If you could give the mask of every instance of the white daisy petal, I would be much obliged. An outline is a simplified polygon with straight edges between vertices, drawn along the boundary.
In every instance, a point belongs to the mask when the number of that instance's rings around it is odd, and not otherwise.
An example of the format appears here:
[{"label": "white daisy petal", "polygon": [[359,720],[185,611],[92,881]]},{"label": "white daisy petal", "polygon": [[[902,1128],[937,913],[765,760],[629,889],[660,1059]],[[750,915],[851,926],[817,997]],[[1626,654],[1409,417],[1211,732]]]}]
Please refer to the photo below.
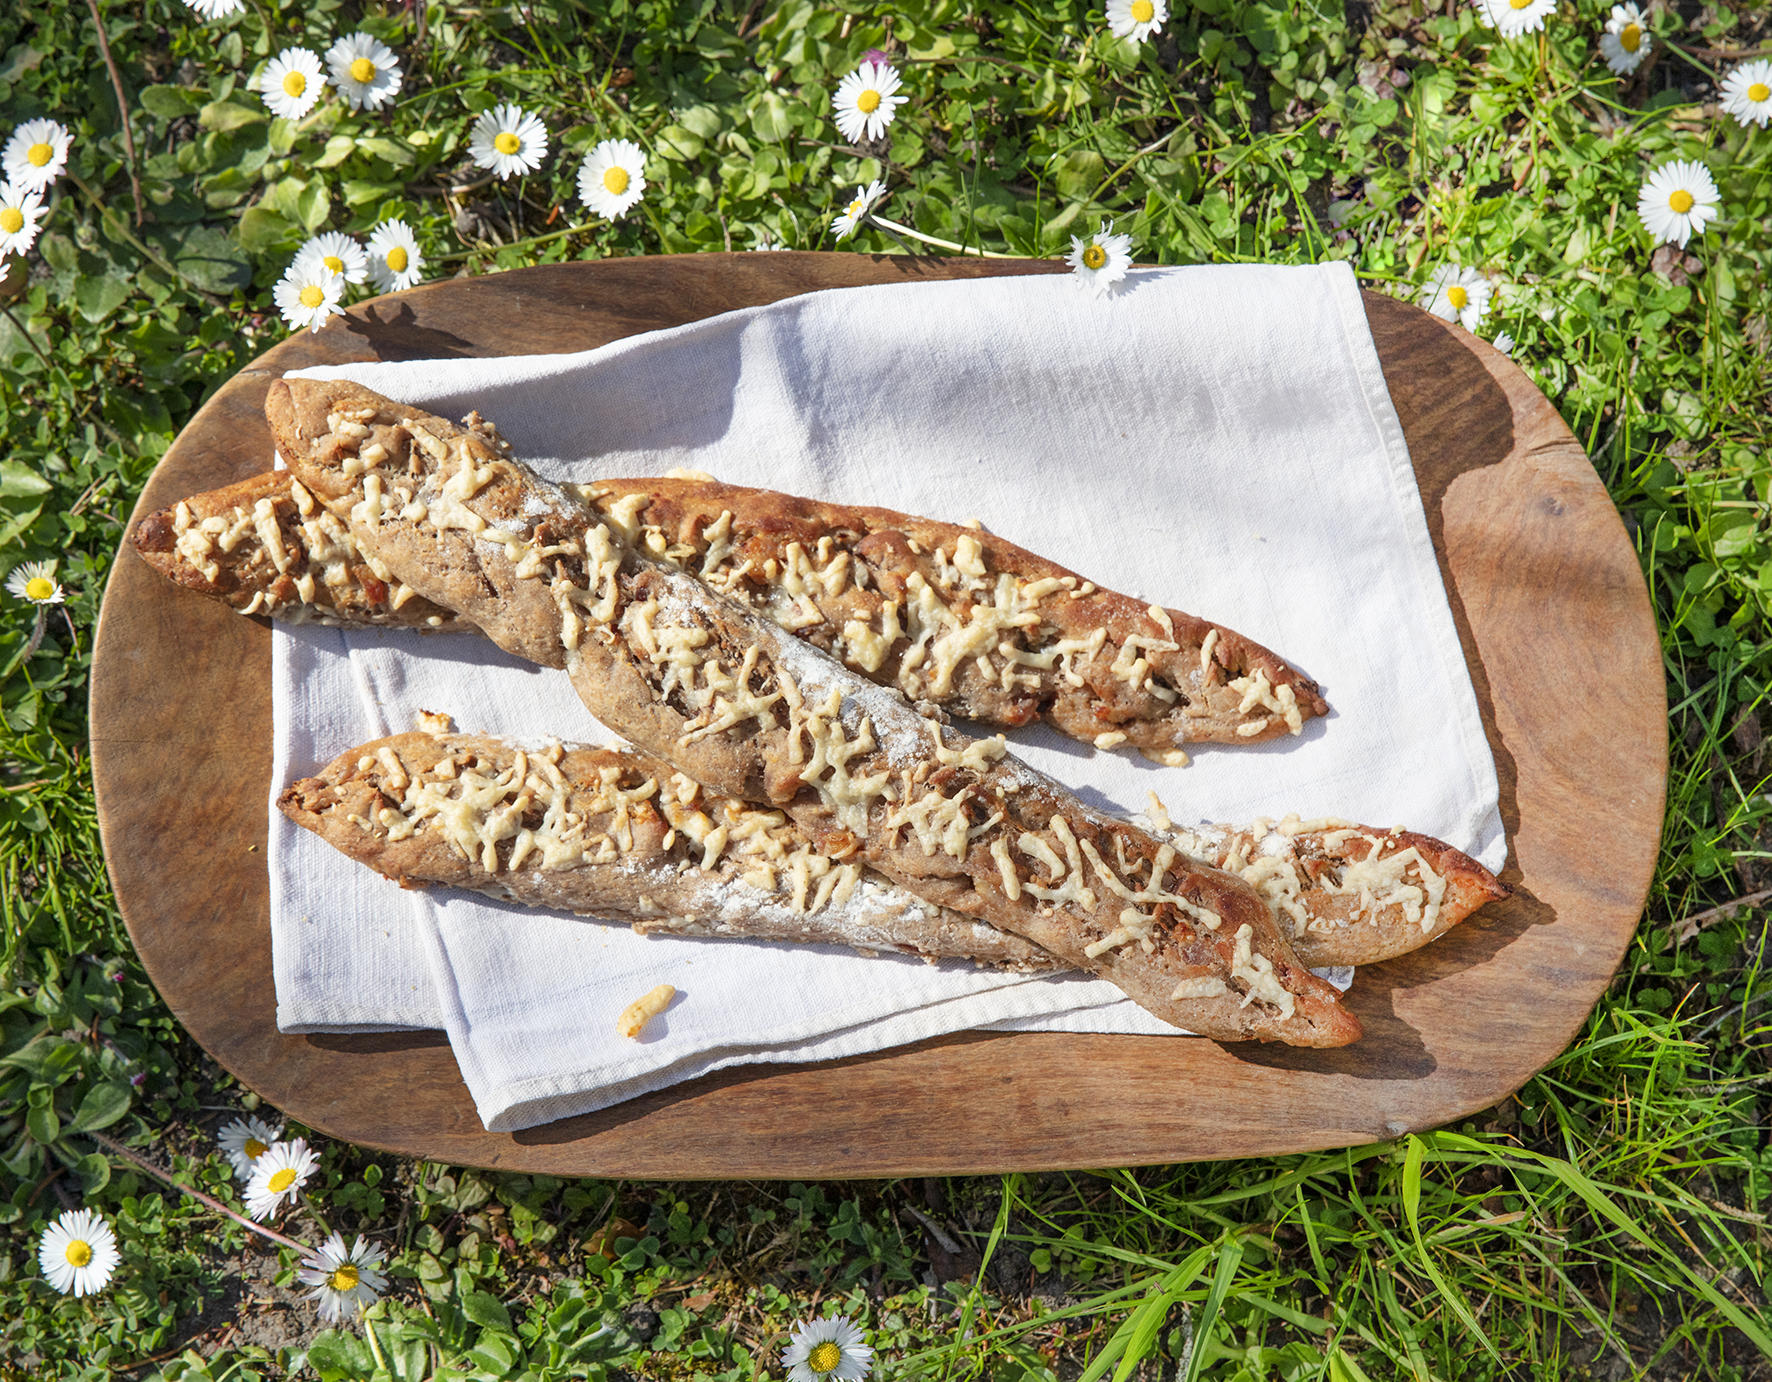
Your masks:
[{"label": "white daisy petal", "polygon": [[1720,193],[1708,168],[1700,162],[1677,160],[1658,166],[1645,181],[1639,193],[1638,215],[1657,243],[1672,243],[1684,248],[1694,234],[1702,234],[1706,225],[1717,216]]},{"label": "white daisy petal", "polygon": [[1731,71],[1722,84],[1722,109],[1744,126],[1755,124],[1763,128],[1772,122],[1772,59],[1758,59],[1741,64]]},{"label": "white daisy petal", "polygon": [[292,261],[291,272],[304,275],[319,265],[343,277],[347,284],[361,284],[367,280],[370,261],[363,247],[352,237],[341,232],[324,232],[305,241]]},{"label": "white daisy petal", "polygon": [[790,1332],[790,1342],[780,1357],[790,1382],[857,1382],[868,1374],[874,1351],[863,1342],[863,1333],[844,1316],[811,1320],[796,1326]]},{"label": "white daisy petal", "polygon": [[1072,250],[1066,259],[1079,283],[1097,296],[1111,293],[1119,282],[1124,279],[1131,265],[1132,237],[1128,234],[1114,234],[1111,220],[1102,224],[1096,233],[1086,239],[1075,236],[1071,237]]},{"label": "white daisy petal", "polygon": [[876,180],[859,190],[841,213],[833,219],[832,228],[838,241],[852,236],[858,229],[872,207],[885,193],[884,181]]},{"label": "white daisy petal", "polygon": [[302,119],[315,107],[327,84],[318,55],[306,48],[291,47],[282,50],[267,65],[257,84],[261,96],[274,115],[294,121]]},{"label": "white daisy petal", "polygon": [[1499,331],[1492,339],[1492,345],[1503,354],[1511,356],[1516,344],[1515,340],[1506,331]]},{"label": "white daisy petal", "polygon": [[22,123],[9,139],[0,155],[5,179],[16,188],[27,191],[42,191],[54,183],[66,166],[72,136],[64,126],[54,120],[40,119]]},{"label": "white daisy petal", "polygon": [[1652,38],[1638,4],[1626,3],[1613,6],[1599,45],[1602,56],[1612,71],[1620,75],[1628,75],[1635,72],[1653,48]]},{"label": "white daisy petal", "polygon": [[603,140],[588,153],[579,171],[577,181],[580,200],[593,212],[609,219],[619,218],[640,201],[647,185],[644,175],[645,157],[639,146],[628,140]]},{"label": "white daisy petal", "polygon": [[1556,13],[1557,0],[1475,0],[1479,11],[1486,23],[1498,29],[1502,37],[1510,39],[1543,29],[1545,20]]},{"label": "white daisy petal", "polygon": [[1468,330],[1474,331],[1487,309],[1494,290],[1492,285],[1479,270],[1447,265],[1437,270],[1422,290],[1421,303],[1434,315],[1462,325]]},{"label": "white daisy petal", "polygon": [[11,571],[5,581],[5,590],[15,598],[39,605],[58,604],[64,602],[65,596],[62,586],[55,580],[56,560],[21,563]]},{"label": "white daisy petal", "polygon": [[402,88],[403,74],[393,52],[370,34],[357,32],[337,40],[327,51],[326,58],[332,81],[353,109],[377,109],[391,100]]},{"label": "white daisy petal", "polygon": [[281,1136],[281,1128],[255,1116],[231,1120],[218,1131],[217,1140],[239,1179],[246,1180],[250,1178],[254,1164]]},{"label": "white daisy petal", "polygon": [[37,238],[43,213],[42,193],[7,182],[0,185],[0,258],[13,254],[22,255],[29,251]]},{"label": "white daisy petal", "polygon": [[378,224],[371,232],[368,243],[369,274],[377,291],[383,293],[410,288],[422,280],[424,260],[413,232],[402,219],[392,219]]},{"label": "white daisy petal", "polygon": [[319,1155],[308,1148],[303,1138],[296,1138],[288,1142],[278,1141],[258,1158],[244,1192],[244,1197],[249,1216],[255,1220],[262,1220],[270,1216],[285,1202],[292,1202],[318,1165]]},{"label": "white daisy petal", "polygon": [[242,12],[245,8],[244,0],[183,0],[186,5],[205,19],[212,20]]},{"label": "white daisy petal", "polygon": [[45,1229],[39,1244],[39,1266],[53,1287],[61,1293],[83,1296],[104,1290],[121,1258],[113,1232],[102,1216],[87,1210],[72,1210],[63,1213]]},{"label": "white daisy petal", "polygon": [[514,104],[500,104],[476,117],[469,139],[469,154],[475,165],[493,171],[500,179],[535,171],[548,151],[548,134],[540,119]]},{"label": "white daisy petal", "polygon": [[1141,44],[1153,34],[1160,32],[1168,17],[1167,0],[1107,0],[1106,16],[1110,31],[1117,37]]},{"label": "white daisy petal", "polygon": [[297,1279],[312,1288],[322,1319],[328,1323],[337,1323],[366,1309],[387,1289],[387,1277],[378,1270],[386,1256],[385,1250],[358,1236],[348,1250],[342,1235],[335,1231],[320,1249],[303,1257]]},{"label": "white daisy petal", "polygon": [[293,264],[272,291],[275,303],[292,332],[307,328],[317,332],[331,315],[342,315],[342,301],[346,287],[344,277],[320,265],[309,265],[300,273]]},{"label": "white daisy petal", "polygon": [[895,94],[902,83],[897,70],[888,63],[864,61],[856,70],[843,78],[832,98],[834,118],[844,138],[853,142],[865,139],[879,139],[895,117],[896,109],[909,98]]}]

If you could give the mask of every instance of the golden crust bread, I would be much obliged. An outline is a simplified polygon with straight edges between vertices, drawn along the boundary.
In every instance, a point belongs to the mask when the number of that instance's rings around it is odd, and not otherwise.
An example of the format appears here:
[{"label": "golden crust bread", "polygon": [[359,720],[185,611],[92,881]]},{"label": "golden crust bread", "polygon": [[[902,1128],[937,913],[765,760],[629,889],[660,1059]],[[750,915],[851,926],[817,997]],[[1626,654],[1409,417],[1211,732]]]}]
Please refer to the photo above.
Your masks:
[{"label": "golden crust bread", "polygon": [[529,749],[489,736],[414,731],[365,744],[343,753],[316,776],[290,785],[277,800],[284,814],[349,856],[407,887],[450,885],[533,906],[628,922],[643,933],[839,944],[937,958],[958,957],[1020,970],[1059,970],[1059,961],[1019,937],[927,903],[853,862],[839,862],[820,852],[783,813],[720,796],[641,753],[555,743]]},{"label": "golden crust bread", "polygon": [[688,572],[877,681],[964,718],[1013,727],[1042,719],[1064,734],[1105,748],[1124,745],[1160,758],[1191,742],[1250,743],[1300,731],[1303,720],[1328,712],[1317,686],[1265,648],[1221,625],[1101,589],[1071,571],[987,532],[864,506],[834,504],[695,478],[610,479],[574,489],[643,552]]},{"label": "golden crust bread", "polygon": [[188,499],[145,516],[130,532],[130,542],[149,565],[175,584],[221,600],[242,613],[266,615],[287,621],[355,625],[393,625],[446,631],[460,626],[455,614],[419,597],[363,557],[345,527],[285,472],[270,472]]},{"label": "golden crust bread", "polygon": [[[1226,627],[1109,591],[991,534],[875,508],[831,504],[703,479],[613,479],[568,489],[620,528],[630,542],[665,564],[683,569],[880,683],[985,725],[1020,726],[1041,718],[1064,734],[1104,748],[1126,746],[1171,762],[1191,743],[1251,744],[1294,732],[1328,709],[1316,686],[1268,650]],[[161,511],[138,526],[136,543],[153,538],[153,564],[172,579],[254,611],[295,618],[305,611],[279,561],[303,557],[305,528],[296,523],[289,475],[276,472],[186,502],[182,509],[205,518],[233,507],[223,552],[178,528],[179,543],[164,540],[179,509]],[[373,577],[344,532],[317,531],[325,551],[307,562],[330,572],[363,572],[364,585],[310,584],[320,618],[436,627],[437,608],[426,601],[397,608],[365,596]],[[269,499],[280,517],[278,562],[266,558],[249,518],[254,505]],[[465,424],[502,455],[509,454],[493,428],[475,415]],[[225,574],[217,585],[202,574],[217,562]],[[253,601],[255,577],[267,591],[263,601]]]},{"label": "golden crust bread", "polygon": [[1023,936],[1071,965],[1108,979],[1160,1019],[1215,1038],[1337,1047],[1357,1038],[1361,1027],[1333,990],[1298,961],[1259,894],[1237,877],[1196,864],[1147,832],[1089,808],[1066,789],[1007,756],[1000,739],[975,742],[922,718],[899,693],[876,686],[729,599],[628,544],[621,531],[466,430],[346,382],[285,380],[272,384],[266,406],[280,450],[301,482],[348,522],[360,547],[425,596],[471,620],[509,652],[567,670],[582,700],[610,728],[713,790],[782,809],[832,859],[859,859],[925,899]]},{"label": "golden crust bread", "polygon": [[[641,752],[551,743],[528,749],[492,736],[414,731],[349,749],[314,778],[294,783],[279,797],[280,810],[346,854],[406,886],[452,885],[531,905],[632,922],[637,930],[677,935],[832,943],[1032,971],[1062,971],[1061,961],[1020,937],[928,903],[859,865],[824,855],[783,813],[719,796]],[[1165,835],[1205,864],[1238,872],[1273,905],[1301,960],[1311,967],[1374,962],[1418,948],[1504,889],[1458,852],[1426,837],[1290,819],[1236,830],[1216,826]]]}]

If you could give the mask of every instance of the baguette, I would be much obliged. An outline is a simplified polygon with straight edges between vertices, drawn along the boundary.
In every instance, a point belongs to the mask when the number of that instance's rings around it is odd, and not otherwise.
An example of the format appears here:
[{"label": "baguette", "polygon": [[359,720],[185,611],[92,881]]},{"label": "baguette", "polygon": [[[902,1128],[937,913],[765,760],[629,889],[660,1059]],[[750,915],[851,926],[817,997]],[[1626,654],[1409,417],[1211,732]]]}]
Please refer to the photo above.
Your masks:
[{"label": "baguette", "polygon": [[[683,569],[882,684],[981,723],[1014,727],[1043,719],[1061,733],[1102,748],[1129,746],[1161,762],[1185,762],[1184,743],[1255,743],[1301,730],[1304,721],[1328,711],[1316,685],[1265,648],[1230,629],[1099,588],[1054,563],[987,533],[876,508],[831,504],[699,478],[612,479],[567,488],[620,529],[627,540],[664,564]],[[252,612],[299,616],[283,567],[254,553],[251,504],[271,497],[281,513],[293,514],[309,497],[289,476],[276,472],[154,514],[136,528],[135,543],[166,576]],[[438,627],[434,605],[365,601],[361,591],[326,582],[315,588],[320,617],[338,623],[365,608],[365,621]],[[182,512],[206,514],[226,504],[235,510],[217,543],[203,526],[178,525]],[[341,534],[324,532],[326,570],[370,570],[354,556],[340,564]],[[300,553],[302,529],[284,523],[277,552]],[[475,414],[464,424],[508,456],[495,431]],[[254,601],[253,575],[269,586],[263,602]],[[204,574],[219,564],[230,578],[220,583]]]},{"label": "baguette", "polygon": [[419,597],[359,551],[346,526],[322,507],[286,472],[268,472],[217,490],[205,492],[148,515],[131,530],[131,542],[150,566],[177,585],[220,600],[244,614],[261,614],[286,621],[358,626],[404,626],[444,631],[462,627],[455,614]]},{"label": "baguette", "polygon": [[1068,964],[1107,979],[1160,1019],[1214,1038],[1337,1047],[1358,1038],[1361,1027],[1334,989],[1297,961],[1261,896],[1239,878],[1196,864],[1147,832],[1088,807],[1065,788],[1008,756],[1000,739],[973,741],[924,718],[897,692],[876,686],[692,578],[628,544],[620,531],[471,432],[351,384],[286,379],[272,384],[266,407],[281,452],[304,485],[348,523],[358,544],[426,598],[464,615],[512,654],[565,668],[586,707],[618,733],[714,791],[782,809],[832,859],[861,861],[925,899],[1023,936]]},{"label": "baguette", "polygon": [[[638,931],[677,935],[832,943],[1030,971],[1062,971],[1058,959],[1018,936],[925,902],[859,865],[825,856],[783,813],[717,795],[643,753],[551,743],[530,750],[491,736],[415,731],[349,749],[320,772],[285,789],[277,803],[284,814],[357,861],[408,887],[454,886],[533,906],[631,922]],[[1457,852],[1424,837],[1291,819],[1239,829],[1212,827],[1166,835],[1206,864],[1239,872],[1275,908],[1302,962],[1314,968],[1388,958],[1424,944],[1489,898],[1479,865],[1460,871]]]}]

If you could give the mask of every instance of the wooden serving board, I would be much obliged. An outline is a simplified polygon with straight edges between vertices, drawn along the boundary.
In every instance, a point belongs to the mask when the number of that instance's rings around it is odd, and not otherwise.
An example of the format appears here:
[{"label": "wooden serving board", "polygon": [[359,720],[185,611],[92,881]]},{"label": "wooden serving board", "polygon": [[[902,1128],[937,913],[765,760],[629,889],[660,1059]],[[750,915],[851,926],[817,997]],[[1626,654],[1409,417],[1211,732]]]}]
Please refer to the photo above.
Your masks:
[{"label": "wooden serving board", "polygon": [[[1100,1034],[962,1034],[826,1064],[733,1068],[598,1112],[513,1135],[483,1130],[443,1035],[285,1036],[275,1030],[265,854],[271,751],[270,630],[162,581],[126,546],[112,571],[99,621],[91,685],[92,762],[107,863],[123,915],[149,973],[175,1014],[221,1064],[291,1117],[337,1138],[439,1161],[570,1175],[708,1178],[873,1176],[1147,1164],[1355,1145],[1445,1123],[1499,1101],[1563,1051],[1607,985],[1636,927],[1658,848],[1665,778],[1665,698],[1657,631],[1634,551],[1603,486],[1560,418],[1517,366],[1467,333],[1386,297],[1367,295],[1367,314],[1416,467],[1427,518],[1498,769],[1514,896],[1417,954],[1363,970],[1347,1001],[1366,1026],[1363,1041],[1332,1052]],[[830,286],[1061,271],[1054,263],[783,253],[640,258],[551,266],[436,284],[363,303],[318,333],[292,336],[222,386],[184,430],[145,486],[138,515],[264,469],[273,448],[261,407],[269,382],[287,370],[321,363],[582,350],[617,338]]]}]

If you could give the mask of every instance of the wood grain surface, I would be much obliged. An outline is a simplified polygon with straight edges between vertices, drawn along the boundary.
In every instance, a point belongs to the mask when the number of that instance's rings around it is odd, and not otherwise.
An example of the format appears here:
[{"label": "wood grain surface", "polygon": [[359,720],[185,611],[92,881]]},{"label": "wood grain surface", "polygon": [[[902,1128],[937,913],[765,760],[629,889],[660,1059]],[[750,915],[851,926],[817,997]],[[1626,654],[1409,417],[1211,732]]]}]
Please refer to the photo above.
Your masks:
[{"label": "wood grain surface", "polygon": [[[151,977],[176,1015],[221,1064],[290,1116],[336,1138],[440,1161],[561,1174],[666,1178],[844,1177],[1131,1165],[1277,1153],[1369,1142],[1444,1123],[1497,1102],[1563,1051],[1607,985],[1635,929],[1658,848],[1666,767],[1664,682],[1648,593],[1616,510],[1573,436],[1523,372],[1485,344],[1407,304],[1368,294],[1367,313],[1409,446],[1500,779],[1514,896],[1417,954],[1363,970],[1348,999],[1367,1035],[1348,1049],[1312,1051],[1162,1038],[1058,1034],[963,1034],[831,1063],[730,1069],[598,1112],[512,1135],[483,1130],[442,1035],[284,1036],[275,1029],[264,846],[271,756],[269,628],[163,582],[126,546],[114,565],[101,611],[91,682],[92,760],[106,859],[122,912]],[[272,448],[261,405],[272,378],[318,363],[575,350],[820,287],[1063,270],[1055,263],[784,253],[655,257],[548,266],[432,285],[360,304],[319,332],[289,338],[223,385],[187,426],[145,486],[137,515],[261,470]]]}]

